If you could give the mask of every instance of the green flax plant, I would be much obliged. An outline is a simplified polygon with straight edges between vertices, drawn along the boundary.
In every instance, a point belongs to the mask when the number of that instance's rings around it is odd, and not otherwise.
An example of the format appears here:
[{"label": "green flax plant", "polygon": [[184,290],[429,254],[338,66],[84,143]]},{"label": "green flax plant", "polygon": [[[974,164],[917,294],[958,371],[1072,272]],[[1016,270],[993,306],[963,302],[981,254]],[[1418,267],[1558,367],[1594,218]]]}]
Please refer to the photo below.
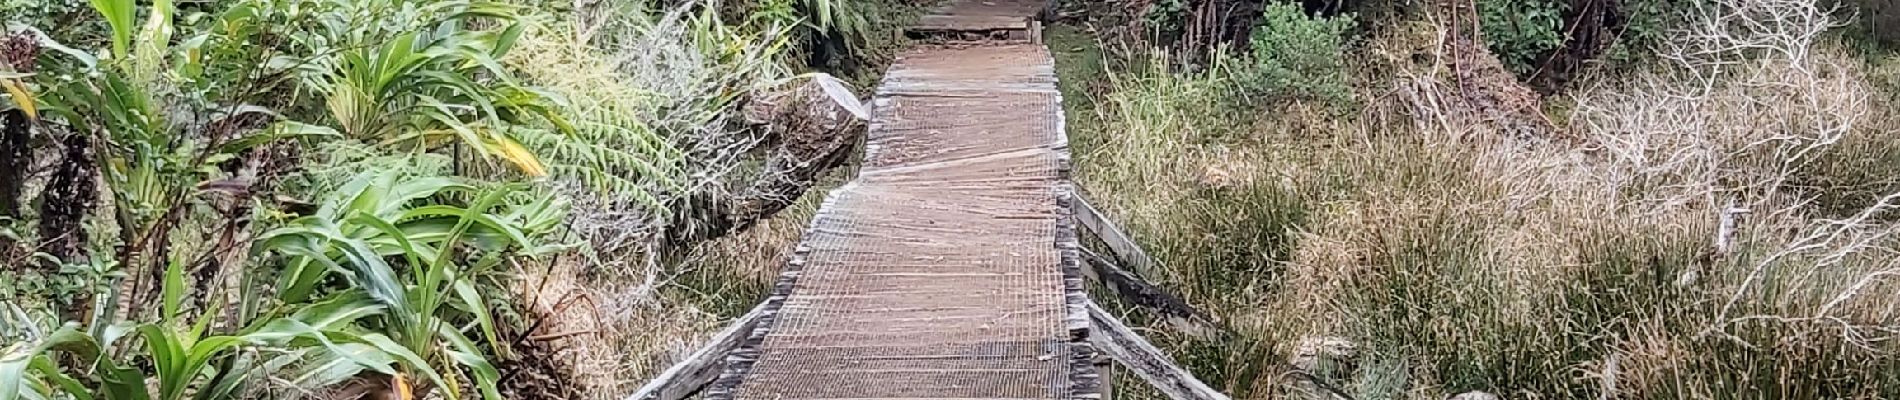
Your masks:
[{"label": "green flax plant", "polygon": [[[495,323],[477,280],[514,258],[560,251],[567,247],[538,241],[560,225],[566,205],[535,195],[542,200],[513,204],[507,200],[521,188],[511,186],[481,189],[446,178],[432,177],[403,178],[399,173],[368,171],[343,187],[314,214],[302,217],[263,235],[261,249],[283,257],[285,267],[277,285],[278,300],[288,305],[347,303],[360,310],[368,322],[337,333],[320,335],[332,340],[369,347],[389,356],[357,365],[395,376],[423,376],[453,399],[461,385],[456,371],[466,372],[485,399],[500,398],[495,386],[500,377],[489,357],[502,352]],[[456,205],[442,200],[453,192],[473,198],[467,205]],[[330,372],[320,375],[340,379],[352,374]],[[333,360],[351,357],[340,352],[326,357]],[[478,346],[471,336],[479,338],[491,346]],[[341,368],[355,368],[348,364],[331,362]]]}]

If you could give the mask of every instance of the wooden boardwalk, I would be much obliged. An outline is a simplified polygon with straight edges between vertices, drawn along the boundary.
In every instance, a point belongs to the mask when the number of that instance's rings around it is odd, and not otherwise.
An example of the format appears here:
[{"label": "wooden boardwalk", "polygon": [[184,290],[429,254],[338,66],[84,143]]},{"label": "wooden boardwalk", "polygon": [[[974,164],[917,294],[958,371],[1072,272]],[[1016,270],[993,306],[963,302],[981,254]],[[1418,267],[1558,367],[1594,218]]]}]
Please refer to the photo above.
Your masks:
[{"label": "wooden boardwalk", "polygon": [[[829,194],[749,336],[726,359],[725,368],[706,393],[710,399],[1058,399],[1099,397],[1093,350],[1087,339],[1089,319],[1071,213],[1066,140],[1050,54],[1040,44],[1018,43],[923,47],[904,53],[879,88],[860,177]],[[1044,2],[960,1],[951,3],[936,20],[968,15],[992,20],[1035,16]]]}]

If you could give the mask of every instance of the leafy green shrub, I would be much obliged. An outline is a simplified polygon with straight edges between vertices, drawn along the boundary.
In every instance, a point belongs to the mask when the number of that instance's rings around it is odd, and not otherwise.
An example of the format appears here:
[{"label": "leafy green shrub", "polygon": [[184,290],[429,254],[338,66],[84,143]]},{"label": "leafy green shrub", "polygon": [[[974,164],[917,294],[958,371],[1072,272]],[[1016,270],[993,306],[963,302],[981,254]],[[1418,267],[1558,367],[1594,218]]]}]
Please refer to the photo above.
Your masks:
[{"label": "leafy green shrub", "polygon": [[1616,40],[1609,49],[1607,56],[1611,61],[1628,62],[1637,60],[1656,51],[1667,38],[1670,27],[1684,23],[1682,9],[1687,2],[1651,1],[1636,1],[1622,4],[1627,18]]},{"label": "leafy green shrub", "polygon": [[901,47],[901,31],[921,10],[911,2],[889,1],[799,0],[752,0],[736,2],[736,9],[744,11],[742,16],[730,11],[725,18],[746,21],[742,25],[745,29],[768,33],[774,38],[783,35],[787,45],[783,52],[774,49],[775,56],[784,55],[787,66],[802,66],[839,76],[861,87],[872,87]]},{"label": "leafy green shrub", "polygon": [[1479,18],[1486,45],[1508,69],[1521,76],[1528,76],[1540,65],[1541,58],[1562,47],[1565,40],[1563,14],[1568,7],[1566,2],[1555,0],[1480,0],[1478,4]]},{"label": "leafy green shrub", "polygon": [[[223,313],[212,306],[194,317],[186,315],[186,264],[173,262],[164,272],[161,313],[156,322],[106,325],[97,315],[89,327],[73,321],[43,335],[37,327],[6,326],[17,322],[0,316],[0,333],[15,341],[0,351],[0,400],[29,399],[55,399],[182,400],[187,399],[212,400],[257,398],[250,392],[258,378],[282,372],[311,348],[324,347],[350,352],[350,359],[316,364],[326,370],[339,366],[361,368],[357,363],[390,356],[357,341],[358,336],[332,336],[338,328],[379,310],[345,307],[330,303],[300,307],[288,318],[249,326],[230,336],[210,329]],[[281,361],[257,363],[259,356],[278,357]]]},{"label": "leafy green shrub", "polygon": [[[500,353],[496,326],[478,281],[511,259],[565,250],[564,246],[541,242],[565,216],[565,203],[542,196],[535,201],[512,205],[508,200],[517,188],[508,186],[484,190],[442,177],[404,177],[393,171],[367,171],[335,193],[314,215],[305,216],[260,236],[263,248],[287,261],[275,292],[285,304],[355,304],[352,315],[380,322],[360,329],[340,329],[342,336],[383,338],[366,342],[393,356],[372,362],[358,361],[350,372],[328,374],[332,378],[349,378],[365,368],[424,377],[456,399],[455,371],[467,371],[485,399],[501,398],[496,390],[499,376],[489,357]],[[423,200],[457,193],[475,198],[467,205]],[[488,352],[468,336],[476,334],[496,351]],[[340,275],[347,284],[337,285],[332,275]],[[321,385],[335,382],[298,382]]]},{"label": "leafy green shrub", "polygon": [[1159,0],[1153,2],[1146,13],[1142,17],[1151,31],[1146,33],[1157,35],[1162,38],[1169,38],[1178,37],[1183,29],[1183,21],[1188,11],[1188,2],[1181,0]]},{"label": "leafy green shrub", "polygon": [[1331,17],[1308,17],[1299,3],[1277,3],[1267,7],[1260,26],[1255,29],[1251,39],[1251,53],[1249,58],[1223,60],[1233,84],[1240,93],[1239,98],[1265,100],[1297,99],[1320,101],[1340,106],[1352,100],[1343,58],[1348,34],[1355,23],[1352,13]]}]

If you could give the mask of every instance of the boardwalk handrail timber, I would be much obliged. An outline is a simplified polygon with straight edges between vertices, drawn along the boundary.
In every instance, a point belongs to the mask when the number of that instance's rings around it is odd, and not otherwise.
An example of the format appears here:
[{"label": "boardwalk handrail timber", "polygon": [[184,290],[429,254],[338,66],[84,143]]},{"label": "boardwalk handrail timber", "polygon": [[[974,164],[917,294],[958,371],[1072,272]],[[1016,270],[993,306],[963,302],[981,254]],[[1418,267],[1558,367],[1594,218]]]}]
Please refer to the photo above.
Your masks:
[{"label": "boardwalk handrail timber", "polygon": [[1231,400],[1227,396],[1215,390],[1178,365],[1167,355],[1095,303],[1088,303],[1092,326],[1091,343],[1126,367],[1153,387],[1173,400]]},{"label": "boardwalk handrail timber", "polygon": [[1084,270],[1090,273],[1090,277],[1107,287],[1119,297],[1129,303],[1153,310],[1164,318],[1165,323],[1177,330],[1198,337],[1207,338],[1218,332],[1219,328],[1211,318],[1198,310],[1184,300],[1124,269],[1110,260],[1085,248],[1080,250],[1080,256],[1094,268]]},{"label": "boardwalk handrail timber", "polygon": [[[1205,338],[1219,331],[1217,322],[1182,299],[1159,286],[1142,279],[1141,275],[1123,268],[1114,261],[1083,248],[1080,256],[1093,267],[1086,270],[1093,278],[1130,303],[1153,310],[1164,317],[1167,324],[1182,332]],[[1143,273],[1152,275],[1158,264],[1118,226],[1106,218],[1083,197],[1076,196],[1073,207],[1075,219],[1107,245],[1116,260],[1141,266]]]},{"label": "boardwalk handrail timber", "polygon": [[1153,276],[1158,264],[1152,257],[1116,224],[1104,217],[1100,211],[1087,201],[1085,197],[1077,196],[1074,206],[1074,215],[1078,223],[1092,232],[1106,244],[1117,259],[1131,267],[1138,275]]}]

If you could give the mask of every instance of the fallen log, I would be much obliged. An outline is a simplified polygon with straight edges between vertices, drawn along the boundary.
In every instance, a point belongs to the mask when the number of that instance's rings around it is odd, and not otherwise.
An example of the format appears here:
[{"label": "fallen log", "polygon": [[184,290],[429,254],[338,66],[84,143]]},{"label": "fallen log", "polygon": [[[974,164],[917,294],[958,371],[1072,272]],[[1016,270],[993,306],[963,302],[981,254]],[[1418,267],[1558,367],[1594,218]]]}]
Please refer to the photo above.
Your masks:
[{"label": "fallen log", "polygon": [[744,109],[746,121],[764,132],[762,170],[736,192],[728,193],[722,185],[711,185],[683,194],[670,208],[676,211],[665,225],[660,238],[665,250],[687,249],[692,245],[743,231],[791,206],[832,170],[847,164],[854,149],[866,133],[869,112],[837,78],[821,73],[790,81],[778,88],[755,93]]},{"label": "fallen log", "polygon": [[690,397],[705,387],[721,374],[726,356],[739,346],[745,338],[749,337],[764,313],[765,308],[762,303],[715,335],[706,345],[667,369],[630,396],[626,400],[682,400]]}]

